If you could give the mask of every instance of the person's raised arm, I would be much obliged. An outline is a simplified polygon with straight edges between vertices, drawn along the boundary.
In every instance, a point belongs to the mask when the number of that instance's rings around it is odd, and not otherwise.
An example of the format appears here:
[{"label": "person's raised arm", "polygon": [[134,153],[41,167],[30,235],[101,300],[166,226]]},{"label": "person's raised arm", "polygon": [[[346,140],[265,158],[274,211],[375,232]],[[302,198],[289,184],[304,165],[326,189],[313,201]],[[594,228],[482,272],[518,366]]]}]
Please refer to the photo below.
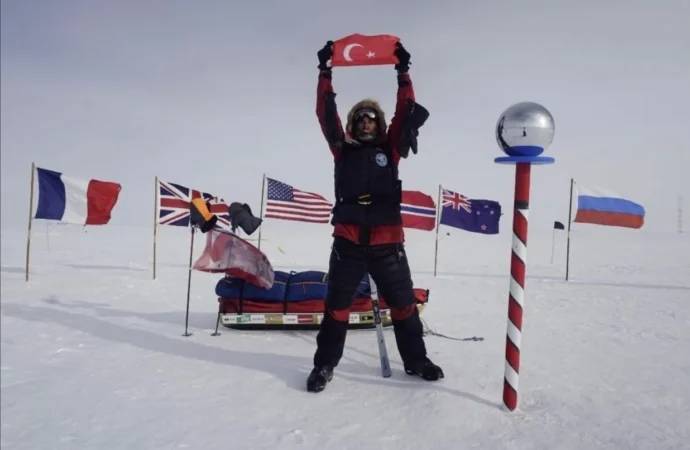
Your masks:
[{"label": "person's raised arm", "polygon": [[407,102],[415,102],[415,96],[414,90],[409,73],[410,55],[408,51],[398,42],[396,45],[395,55],[398,59],[399,63],[394,66],[397,73],[397,81],[398,85],[396,105],[394,114],[388,130],[388,141],[394,154],[395,163],[401,157],[399,145],[404,132],[404,120],[409,106]]},{"label": "person's raised arm", "polygon": [[332,83],[332,68],[328,66],[328,62],[332,55],[333,47],[333,41],[328,41],[326,45],[317,53],[319,60],[319,67],[320,72],[318,78],[316,108],[316,113],[322,132],[328,143],[331,152],[336,158],[339,153],[344,139],[344,132],[341,121],[338,114]]},{"label": "person's raised arm", "polygon": [[419,128],[423,126],[429,116],[429,111],[421,105],[416,102],[413,86],[409,75],[410,53],[398,42],[396,46],[395,55],[400,62],[394,66],[397,72],[398,89],[395,113],[388,131],[388,141],[393,155],[394,163],[398,163],[401,158],[407,158],[411,149],[415,155],[417,151],[417,138],[419,134]]}]

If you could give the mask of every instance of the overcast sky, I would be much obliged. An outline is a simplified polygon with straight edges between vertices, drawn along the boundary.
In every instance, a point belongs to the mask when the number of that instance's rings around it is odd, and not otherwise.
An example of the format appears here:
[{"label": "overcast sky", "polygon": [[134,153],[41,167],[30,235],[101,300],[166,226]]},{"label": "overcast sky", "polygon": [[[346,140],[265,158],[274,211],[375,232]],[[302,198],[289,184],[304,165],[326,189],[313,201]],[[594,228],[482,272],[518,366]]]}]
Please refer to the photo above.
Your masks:
[{"label": "overcast sky", "polygon": [[[155,176],[222,196],[227,200],[247,202],[258,212],[262,174],[332,198],[332,161],[315,116],[316,52],[328,40],[354,33],[399,35],[412,56],[411,75],[418,99],[432,114],[421,133],[419,154],[401,163],[405,189],[423,190],[436,198],[439,183],[468,196],[501,201],[507,215],[512,213],[513,168],[492,163],[500,153],[493,135],[499,113],[516,101],[538,101],[554,114],[557,129],[553,145],[546,152],[557,159],[555,165],[533,167],[530,225],[567,220],[570,177],[584,185],[608,188],[645,205],[649,230],[675,231],[678,195],[684,195],[686,210],[690,211],[690,60],[688,56],[690,4],[687,0],[475,1],[350,0],[342,3],[311,0],[238,2],[225,0],[117,0],[2,0],[1,184],[2,226],[26,226],[30,163],[74,176],[122,182],[123,188],[112,223],[150,224]],[[341,115],[361,97],[379,98],[390,117],[394,108],[396,84],[393,66],[335,68],[333,79]]]}]

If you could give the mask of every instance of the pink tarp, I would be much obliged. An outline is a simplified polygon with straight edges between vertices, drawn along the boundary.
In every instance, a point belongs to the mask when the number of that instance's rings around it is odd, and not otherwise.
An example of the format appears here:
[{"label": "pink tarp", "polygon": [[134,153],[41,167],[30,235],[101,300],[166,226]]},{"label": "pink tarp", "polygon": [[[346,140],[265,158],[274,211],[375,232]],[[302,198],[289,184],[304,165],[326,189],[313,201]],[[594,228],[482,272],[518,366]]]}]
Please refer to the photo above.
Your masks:
[{"label": "pink tarp", "polygon": [[270,262],[264,253],[247,241],[228,231],[214,229],[206,233],[207,237],[206,245],[202,254],[193,265],[194,270],[213,273],[224,273],[231,276],[244,279],[248,282],[268,289],[274,284],[274,271]]}]

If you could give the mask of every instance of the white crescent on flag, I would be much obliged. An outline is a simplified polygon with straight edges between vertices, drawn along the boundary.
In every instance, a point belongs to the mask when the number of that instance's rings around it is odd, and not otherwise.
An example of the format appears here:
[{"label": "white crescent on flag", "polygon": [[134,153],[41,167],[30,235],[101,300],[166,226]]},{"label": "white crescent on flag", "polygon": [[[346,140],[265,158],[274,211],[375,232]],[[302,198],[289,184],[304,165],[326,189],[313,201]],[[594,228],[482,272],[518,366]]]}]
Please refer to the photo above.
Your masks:
[{"label": "white crescent on flag", "polygon": [[343,50],[343,56],[345,60],[349,61],[353,61],[350,55],[350,51],[355,47],[362,47],[364,46],[358,43],[354,43],[347,45]]}]

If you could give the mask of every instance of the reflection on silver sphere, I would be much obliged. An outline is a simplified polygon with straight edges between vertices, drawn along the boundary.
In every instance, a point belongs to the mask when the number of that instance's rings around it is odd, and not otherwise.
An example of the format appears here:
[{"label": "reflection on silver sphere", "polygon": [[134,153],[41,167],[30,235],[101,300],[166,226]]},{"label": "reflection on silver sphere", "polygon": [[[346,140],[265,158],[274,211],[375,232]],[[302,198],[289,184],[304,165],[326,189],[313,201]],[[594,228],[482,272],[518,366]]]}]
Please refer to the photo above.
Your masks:
[{"label": "reflection on silver sphere", "polygon": [[506,154],[513,156],[535,156],[541,154],[553,141],[555,130],[554,118],[546,108],[539,104],[532,102],[523,102],[512,105],[500,115],[496,125],[496,139],[499,146]]}]

